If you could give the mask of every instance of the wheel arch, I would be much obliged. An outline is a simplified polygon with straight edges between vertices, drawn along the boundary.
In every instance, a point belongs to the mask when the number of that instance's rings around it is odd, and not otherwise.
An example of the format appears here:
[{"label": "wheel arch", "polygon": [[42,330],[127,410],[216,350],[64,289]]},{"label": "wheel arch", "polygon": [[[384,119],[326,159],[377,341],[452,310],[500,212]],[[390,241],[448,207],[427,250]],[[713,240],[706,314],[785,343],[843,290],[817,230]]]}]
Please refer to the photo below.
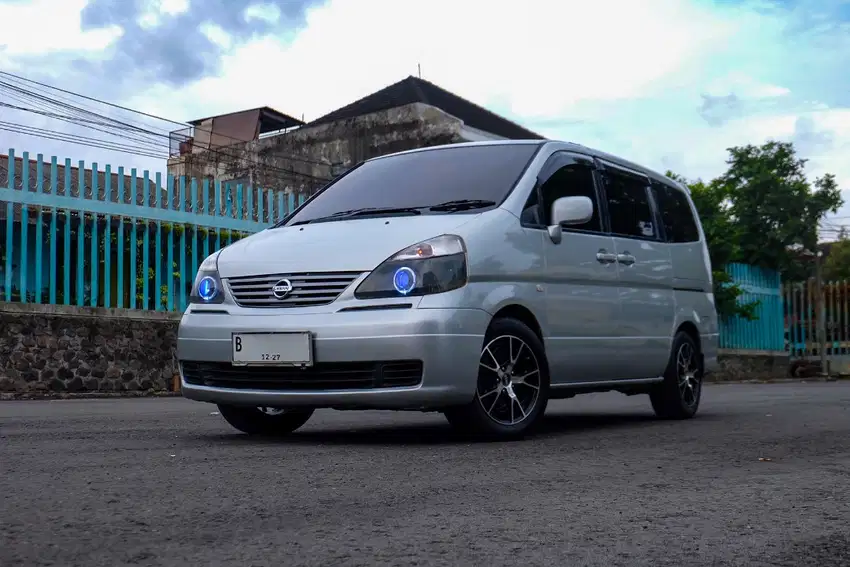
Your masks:
[{"label": "wheel arch", "polygon": [[493,320],[501,318],[513,318],[527,325],[535,334],[541,342],[545,346],[542,328],[538,320],[531,310],[524,306],[517,303],[511,303],[500,307],[493,316]]},{"label": "wheel arch", "polygon": [[700,334],[696,324],[691,321],[685,321],[680,324],[676,330],[676,333],[683,332],[689,335],[693,339],[696,344],[697,348],[700,353],[702,352],[702,348]]}]

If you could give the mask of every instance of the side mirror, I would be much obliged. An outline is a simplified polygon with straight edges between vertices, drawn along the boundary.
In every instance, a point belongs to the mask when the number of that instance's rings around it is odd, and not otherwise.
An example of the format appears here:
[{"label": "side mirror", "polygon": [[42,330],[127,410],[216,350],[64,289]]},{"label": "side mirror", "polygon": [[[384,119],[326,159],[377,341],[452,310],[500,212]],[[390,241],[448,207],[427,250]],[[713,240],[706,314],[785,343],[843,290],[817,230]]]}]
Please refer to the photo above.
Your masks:
[{"label": "side mirror", "polygon": [[548,228],[548,232],[551,239],[555,244],[560,243],[562,236],[561,226],[579,225],[588,222],[593,216],[593,202],[588,197],[580,196],[573,196],[569,197],[562,197],[553,202],[550,213],[551,224]]},{"label": "side mirror", "polygon": [[556,199],[552,205],[550,218],[553,225],[579,225],[588,222],[593,216],[593,203],[590,198],[582,196],[573,196]]}]

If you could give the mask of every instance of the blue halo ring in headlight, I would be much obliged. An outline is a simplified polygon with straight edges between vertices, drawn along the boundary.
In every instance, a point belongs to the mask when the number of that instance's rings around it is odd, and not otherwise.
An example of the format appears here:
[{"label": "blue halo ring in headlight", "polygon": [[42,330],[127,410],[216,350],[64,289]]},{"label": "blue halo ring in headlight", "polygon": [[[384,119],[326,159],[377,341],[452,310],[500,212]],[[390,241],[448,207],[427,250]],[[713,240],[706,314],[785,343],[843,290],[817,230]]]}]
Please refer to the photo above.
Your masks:
[{"label": "blue halo ring in headlight", "polygon": [[398,293],[405,295],[411,292],[415,288],[416,282],[416,276],[414,271],[407,267],[402,267],[397,269],[393,277],[393,286]]},{"label": "blue halo ring in headlight", "polygon": [[212,276],[205,276],[200,281],[198,285],[198,294],[201,299],[205,301],[210,301],[215,298],[217,291],[217,282]]}]

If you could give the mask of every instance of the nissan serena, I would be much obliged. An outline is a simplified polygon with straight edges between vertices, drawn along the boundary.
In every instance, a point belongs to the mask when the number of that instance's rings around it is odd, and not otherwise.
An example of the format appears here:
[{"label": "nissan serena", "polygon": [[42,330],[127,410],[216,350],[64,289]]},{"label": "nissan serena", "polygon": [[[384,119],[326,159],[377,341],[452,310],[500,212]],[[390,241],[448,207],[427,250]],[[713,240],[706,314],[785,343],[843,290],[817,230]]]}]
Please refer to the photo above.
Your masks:
[{"label": "nissan serena", "polygon": [[576,144],[550,141],[499,141],[455,144],[414,150],[366,160],[326,185],[280,223],[226,247],[203,260],[179,327],[178,352],[183,396],[218,405],[221,415],[236,429],[251,434],[287,434],[304,425],[317,408],[439,411],[458,429],[498,437],[518,437],[539,422],[549,400],[602,391],[648,395],[657,417],[668,419],[689,419],[698,411],[703,375],[716,365],[718,330],[709,257],[702,228],[687,187],[644,167]]}]

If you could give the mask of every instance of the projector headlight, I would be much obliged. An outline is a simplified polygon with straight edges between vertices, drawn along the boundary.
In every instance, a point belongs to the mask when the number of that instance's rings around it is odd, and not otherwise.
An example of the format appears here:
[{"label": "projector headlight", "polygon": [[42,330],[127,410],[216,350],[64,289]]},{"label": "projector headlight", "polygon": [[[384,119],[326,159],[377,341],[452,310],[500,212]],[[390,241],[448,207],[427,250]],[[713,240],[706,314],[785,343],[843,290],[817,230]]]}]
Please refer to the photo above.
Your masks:
[{"label": "projector headlight", "polygon": [[217,269],[218,251],[205,259],[199,267],[189,298],[189,302],[195,304],[221,304],[224,300],[223,287]]},{"label": "projector headlight", "polygon": [[453,235],[443,235],[419,243],[404,249],[389,258],[376,268],[355,290],[355,297],[361,299],[418,296],[445,292],[462,287],[467,283],[467,264],[465,244],[460,237]]}]

